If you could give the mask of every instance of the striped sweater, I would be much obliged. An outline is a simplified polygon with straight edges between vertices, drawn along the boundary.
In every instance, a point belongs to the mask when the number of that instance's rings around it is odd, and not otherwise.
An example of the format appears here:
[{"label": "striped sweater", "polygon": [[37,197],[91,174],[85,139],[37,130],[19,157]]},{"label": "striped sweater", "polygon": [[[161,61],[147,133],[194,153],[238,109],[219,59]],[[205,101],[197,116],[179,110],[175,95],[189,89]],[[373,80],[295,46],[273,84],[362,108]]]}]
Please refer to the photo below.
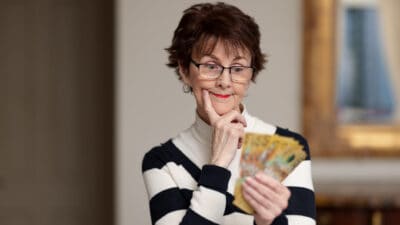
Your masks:
[{"label": "striped sweater", "polygon": [[[197,116],[194,124],[174,138],[152,149],[145,154],[142,164],[142,172],[149,199],[152,224],[165,225],[183,224],[198,225],[213,225],[217,224],[230,225],[251,225],[255,224],[253,216],[247,214],[232,204],[233,200],[234,186],[236,180],[239,176],[240,150],[236,154],[228,169],[209,164],[211,153],[212,128]],[[283,213],[274,220],[273,225],[315,225],[315,203],[311,173],[311,164],[307,142],[302,136],[288,130],[265,123],[257,118],[250,115],[244,109],[243,114],[247,123],[246,132],[254,132],[268,134],[277,134],[295,138],[304,146],[308,155],[306,160],[302,161],[282,183],[291,191],[288,207]]]}]

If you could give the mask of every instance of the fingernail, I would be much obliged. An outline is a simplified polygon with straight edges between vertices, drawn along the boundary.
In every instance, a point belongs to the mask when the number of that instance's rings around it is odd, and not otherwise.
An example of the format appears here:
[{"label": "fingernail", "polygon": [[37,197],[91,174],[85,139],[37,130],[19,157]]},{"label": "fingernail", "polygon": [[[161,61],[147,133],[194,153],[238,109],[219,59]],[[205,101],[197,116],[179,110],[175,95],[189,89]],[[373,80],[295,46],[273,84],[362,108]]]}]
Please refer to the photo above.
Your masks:
[{"label": "fingernail", "polygon": [[245,181],[248,183],[252,182],[253,177],[252,179],[252,177],[247,177]]}]

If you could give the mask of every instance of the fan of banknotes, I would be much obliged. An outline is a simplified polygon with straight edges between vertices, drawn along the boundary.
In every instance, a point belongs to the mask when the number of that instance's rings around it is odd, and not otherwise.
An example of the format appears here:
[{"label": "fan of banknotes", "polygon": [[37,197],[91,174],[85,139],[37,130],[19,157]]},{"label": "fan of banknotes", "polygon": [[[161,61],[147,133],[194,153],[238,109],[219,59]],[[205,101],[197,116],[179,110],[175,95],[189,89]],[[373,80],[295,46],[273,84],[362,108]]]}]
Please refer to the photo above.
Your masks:
[{"label": "fan of banknotes", "polygon": [[292,138],[276,135],[269,135],[253,133],[246,133],[242,147],[242,152],[240,164],[240,176],[236,182],[234,196],[234,200],[233,204],[249,214],[254,214],[254,210],[247,203],[243,197],[242,192],[242,184],[246,177],[255,175],[258,171],[262,171],[272,177],[280,181],[284,180],[289,174],[300,162],[306,158],[306,154],[303,150],[303,146],[299,142]]}]

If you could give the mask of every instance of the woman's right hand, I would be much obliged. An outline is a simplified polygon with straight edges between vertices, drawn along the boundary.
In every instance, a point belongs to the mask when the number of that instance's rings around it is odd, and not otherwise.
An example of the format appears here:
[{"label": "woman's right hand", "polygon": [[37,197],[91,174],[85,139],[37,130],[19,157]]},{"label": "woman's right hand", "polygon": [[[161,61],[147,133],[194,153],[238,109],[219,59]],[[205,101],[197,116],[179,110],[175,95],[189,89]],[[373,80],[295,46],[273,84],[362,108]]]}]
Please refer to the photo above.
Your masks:
[{"label": "woman's right hand", "polygon": [[204,108],[208,116],[210,124],[213,128],[212,146],[212,150],[211,163],[212,164],[222,167],[227,168],[233,159],[236,153],[237,149],[241,147],[242,141],[244,137],[244,129],[247,125],[244,117],[240,113],[239,111],[233,110],[221,116],[217,114],[217,113],[212,105],[208,90],[203,90],[203,100]]}]

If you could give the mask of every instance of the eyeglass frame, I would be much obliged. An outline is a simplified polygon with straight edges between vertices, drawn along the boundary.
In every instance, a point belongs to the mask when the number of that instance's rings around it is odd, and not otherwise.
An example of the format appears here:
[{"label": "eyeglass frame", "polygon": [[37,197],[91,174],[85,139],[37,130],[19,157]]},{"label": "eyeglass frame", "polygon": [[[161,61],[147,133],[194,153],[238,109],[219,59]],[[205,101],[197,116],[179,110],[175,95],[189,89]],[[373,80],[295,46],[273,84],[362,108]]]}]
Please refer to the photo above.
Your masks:
[{"label": "eyeglass frame", "polygon": [[[234,81],[232,78],[231,69],[235,67],[247,68],[251,68],[252,69],[251,76],[252,77],[254,73],[255,68],[252,66],[245,66],[241,65],[239,66],[235,66],[225,67],[220,64],[216,63],[214,64],[222,68],[220,74],[216,77],[211,80],[217,80],[223,73],[225,69],[228,69],[231,81],[237,83],[241,83],[243,82]],[[200,66],[203,65],[210,65],[210,63],[198,63],[191,58],[190,61],[191,63],[197,67],[200,72]],[[248,79],[251,80],[251,79],[252,78]]]}]

